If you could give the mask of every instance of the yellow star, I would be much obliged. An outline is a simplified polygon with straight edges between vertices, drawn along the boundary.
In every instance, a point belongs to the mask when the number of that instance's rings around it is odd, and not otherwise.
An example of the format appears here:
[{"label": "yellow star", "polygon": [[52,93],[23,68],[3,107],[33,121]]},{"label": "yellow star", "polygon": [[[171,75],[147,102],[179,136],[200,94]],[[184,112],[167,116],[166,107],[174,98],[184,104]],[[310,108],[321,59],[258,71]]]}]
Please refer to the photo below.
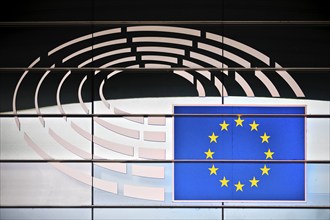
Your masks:
[{"label": "yellow star", "polygon": [[262,171],[262,175],[266,174],[269,175],[268,170],[269,172],[270,168],[267,168],[265,164],[264,167],[259,169]]},{"label": "yellow star", "polygon": [[257,124],[254,120],[252,124],[248,124],[251,126],[251,131],[256,130],[254,131],[258,131],[257,126],[258,128],[259,124]]},{"label": "yellow star", "polygon": [[269,148],[267,152],[263,152],[266,154],[266,159],[271,158],[269,159],[273,159],[272,154],[273,156],[274,152],[271,152]]},{"label": "yellow star", "polygon": [[219,137],[214,134],[214,133],[214,131],[210,137],[209,135],[210,141],[210,143],[214,142],[217,143],[217,138]]},{"label": "yellow star", "polygon": [[206,154],[206,159],[210,158],[213,159],[213,156],[214,152],[212,152],[209,148],[207,152],[203,152]]},{"label": "yellow star", "polygon": [[256,186],[254,187],[258,187],[257,183],[261,180],[254,179],[256,178],[254,176],[252,180],[248,180],[251,182],[251,187]]},{"label": "yellow star", "polygon": [[240,115],[238,115],[238,119],[234,121],[236,122],[236,127],[239,126],[243,127],[243,124],[242,124],[244,120],[243,121],[240,117]]},{"label": "yellow star", "polygon": [[260,136],[261,139],[262,137],[262,143],[266,142],[269,143],[268,140],[270,137],[271,136],[267,136],[266,133],[266,131],[263,136]]},{"label": "yellow star", "polygon": [[222,124],[218,124],[221,126],[221,131],[224,130],[228,131],[228,128],[229,124],[226,124],[225,119]]},{"label": "yellow star", "polygon": [[228,182],[231,180],[227,180],[225,176],[224,176],[222,180],[218,180],[221,182],[221,187],[225,186],[228,187]]},{"label": "yellow star", "polygon": [[210,170],[210,175],[214,174],[217,175],[217,173],[216,173],[218,169],[219,168],[214,167],[214,163],[211,168],[207,168]]},{"label": "yellow star", "polygon": [[233,184],[236,186],[236,193],[238,190],[243,191],[243,188],[244,184],[241,184],[239,180],[237,184]]}]

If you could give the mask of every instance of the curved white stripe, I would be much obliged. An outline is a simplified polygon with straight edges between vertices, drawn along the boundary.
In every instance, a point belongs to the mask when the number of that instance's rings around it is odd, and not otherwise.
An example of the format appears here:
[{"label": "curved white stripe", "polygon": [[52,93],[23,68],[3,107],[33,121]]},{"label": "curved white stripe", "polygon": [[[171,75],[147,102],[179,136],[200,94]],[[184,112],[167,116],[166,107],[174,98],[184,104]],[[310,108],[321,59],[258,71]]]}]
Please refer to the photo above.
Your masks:
[{"label": "curved white stripe", "polygon": [[[25,77],[27,75],[29,71],[27,69],[20,78],[16,86],[14,91],[12,105],[14,115],[15,114],[17,114],[16,103],[16,101],[18,90],[20,86],[20,85]],[[31,63],[28,68],[32,68],[34,65],[40,61],[40,57],[39,57]],[[17,116],[15,116],[15,121],[18,128],[20,131],[20,124],[19,120]]]},{"label": "curved white stripe", "polygon": [[62,58],[62,63],[64,63],[69,60],[75,57],[88,51],[89,51],[93,50],[93,46],[89,46],[89,47],[82,49],[71,54],[63,59]]},{"label": "curved white stripe", "polygon": [[224,50],[223,52],[223,56],[228,59],[233,61],[239,64],[244,67],[249,68],[251,67],[251,63],[240,57],[228,51]]},{"label": "curved white stripe", "polygon": [[165,132],[155,131],[144,131],[144,140],[147,141],[164,142],[166,142],[166,134]]},{"label": "curved white stripe", "polygon": [[[136,60],[136,57],[134,56],[130,56],[132,57],[127,57],[119,59],[112,61],[109,62],[101,66],[100,68],[106,68],[112,66],[116,64],[127,62],[131,62]],[[95,75],[101,71],[97,70],[95,71]],[[118,72],[122,72],[121,70]],[[115,70],[114,72],[116,72]]]},{"label": "curved white stripe", "polygon": [[95,136],[94,137],[94,143],[95,143],[102,147],[110,150],[115,152],[130,156],[134,156],[134,148],[130,146],[125,145],[112,142],[109,141],[99,137]]},{"label": "curved white stripe", "polygon": [[75,123],[72,120],[71,122],[71,126],[73,129],[74,130],[79,134],[85,138],[90,141],[92,141],[92,135],[88,132],[83,129]]},{"label": "curved white stripe", "polygon": [[106,80],[102,80],[102,81],[99,88],[99,94],[102,102],[106,107],[106,108],[110,109],[110,105],[105,98],[103,92],[103,88],[105,81]]},{"label": "curved white stripe", "polygon": [[194,76],[190,74],[190,73],[186,71],[182,71],[174,70],[173,73],[178,75],[184,78],[189,81],[189,82],[193,84],[194,82]]},{"label": "curved white stripe", "polygon": [[164,64],[150,63],[145,63],[145,68],[169,68],[172,66],[170,65]]},{"label": "curved white stripe", "polygon": [[92,158],[92,154],[89,153],[80,149],[80,148],[70,143],[61,137],[55,132],[50,128],[49,127],[49,132],[48,132],[51,137],[58,143],[62,146],[76,155],[84,159],[90,159]]},{"label": "curved white stripe", "polygon": [[265,74],[260,71],[255,71],[255,75],[261,80],[266,87],[273,97],[280,97],[280,96],[275,86],[274,85],[268,78]]},{"label": "curved white stripe", "polygon": [[[35,101],[35,109],[37,113],[37,114],[41,114],[38,104],[38,96],[39,90],[41,86],[42,83],[47,76],[50,72],[50,70],[46,71],[43,75],[41,79],[40,79],[35,92],[34,103]],[[40,121],[43,126],[44,127],[45,127],[45,123],[44,119],[40,116],[38,117]],[[55,66],[55,64],[54,64],[49,68],[54,68]]]},{"label": "curved white stripe", "polygon": [[82,97],[82,93],[81,93],[83,85],[87,79],[87,76],[85,76],[81,82],[78,89],[78,96],[79,102],[81,106],[86,114],[89,114],[89,110],[85,104]]},{"label": "curved white stripe", "polygon": [[165,168],[160,166],[152,166],[138,165],[134,165],[133,163],[132,168],[132,175],[138,176],[151,178],[164,179],[165,177]]},{"label": "curved white stripe", "polygon": [[97,37],[111,34],[119,33],[121,32],[121,28],[112,28],[114,29],[110,29],[97,32],[93,33],[93,37]]},{"label": "curved white stripe", "polygon": [[196,88],[198,92],[198,95],[201,97],[205,97],[205,91],[203,86],[200,82],[200,81],[196,79]]},{"label": "curved white stripe", "polygon": [[162,116],[158,117],[154,116],[149,116],[148,119],[148,125],[166,125],[166,117],[160,117]]},{"label": "curved white stripe", "polygon": [[77,56],[86,52],[91,51],[94,49],[98,49],[99,48],[108,46],[113,45],[126,43],[128,41],[125,39],[116,39],[118,40],[114,40],[108,41],[91,46],[84,48],[69,55],[62,60],[62,64],[63,63]]},{"label": "curved white stripe", "polygon": [[218,90],[221,96],[225,96],[224,97],[228,96],[228,95],[227,91],[225,87],[220,80],[216,77],[214,77],[214,82],[215,86]]},{"label": "curved white stripe", "polygon": [[166,56],[148,55],[145,55],[141,56],[141,59],[144,60],[159,61],[173,63],[177,64],[178,63],[178,59],[173,57]]},{"label": "curved white stripe", "polygon": [[[187,60],[183,60],[183,65],[187,67],[194,68],[202,68],[204,67],[193,62]],[[211,80],[211,73],[208,71],[195,71],[199,73],[209,80]]]},{"label": "curved white stripe", "polygon": [[131,156],[135,155],[134,154],[134,150],[133,147],[125,145],[112,142],[96,136],[94,136],[93,141],[92,139],[92,135],[88,132],[83,129],[73,122],[71,122],[71,127],[79,134],[85,138],[90,141],[92,141],[100,146],[113,151],[116,152]]},{"label": "curved white stripe", "polygon": [[[111,170],[112,171],[118,172],[121,173],[125,173],[126,175],[127,171],[127,168],[126,163],[112,163],[114,162],[104,163],[105,162],[99,163],[95,162],[94,164],[100,167]],[[104,159],[104,158],[97,156],[94,153],[94,159]]]},{"label": "curved white stripe", "polygon": [[[144,124],[144,117],[138,116],[125,116],[124,118],[128,120],[142,124]],[[114,108],[114,113],[116,114],[120,114],[127,115],[130,113],[121,110],[117,108]]]},{"label": "curved white stripe", "polygon": [[104,180],[93,177],[93,186],[99,189],[116,194],[118,193],[118,188],[117,183]]},{"label": "curved white stripe", "polygon": [[164,201],[165,199],[165,189],[163,188],[156,187],[152,187],[136,186],[124,184],[124,196],[125,196],[142,199],[158,201]]},{"label": "curved white stripe", "polygon": [[139,158],[149,159],[162,160],[166,158],[166,149],[162,149],[146,148],[139,148],[138,154]]},{"label": "curved white stripe", "polygon": [[235,79],[243,89],[247,96],[254,97],[254,94],[250,86],[249,85],[241,75],[236,72],[235,73]]},{"label": "curved white stripe", "polygon": [[86,65],[94,61],[110,56],[119,54],[123,53],[127,53],[131,52],[131,49],[129,48],[124,48],[122,49],[114,50],[106,52],[102,54],[96,56],[85,61],[78,65],[78,68],[84,67]]},{"label": "curved white stripe", "polygon": [[167,47],[155,47],[149,46],[145,46],[143,47],[137,47],[137,52],[157,52],[168,53],[180,55],[184,56],[185,52],[185,51],[180,49]]},{"label": "curved white stripe", "polygon": [[[276,71],[289,85],[296,95],[298,97],[305,97],[304,93],[303,92],[299,86],[292,77],[287,71]],[[283,67],[276,63],[275,62],[275,67],[277,68],[281,68]]]},{"label": "curved white stripe", "polygon": [[116,28],[112,29],[96,32],[92,34],[90,34],[74,39],[59,46],[48,52],[48,56],[49,56],[58,51],[64,48],[79,42],[96,37],[111,34],[116,33],[120,33],[121,31],[121,29],[119,28]]},{"label": "curved white stripe", "polygon": [[270,58],[258,51],[251,47],[239,42],[229,38],[221,36],[221,35],[206,32],[206,38],[211,40],[226,44],[230,46],[238,49],[253,56],[257,58],[268,65],[270,65]]},{"label": "curved white stripe", "polygon": [[194,52],[191,51],[190,53],[190,57],[191,57],[198,60],[202,61],[211,65],[215,67],[221,68],[223,64],[223,63],[207,56]]},{"label": "curved white stripe", "polygon": [[183,39],[176,38],[164,37],[136,37],[132,38],[132,40],[134,43],[137,42],[149,42],[162,43],[166,43],[182,45],[192,47],[192,41]]},{"label": "curved white stripe", "polygon": [[105,128],[118,134],[128,137],[136,139],[139,139],[140,137],[140,133],[138,130],[130,129],[122,127],[112,124],[111,123],[101,119],[102,118],[97,117],[93,117],[94,121]]},{"label": "curved white stripe", "polygon": [[[60,163],[48,163],[57,169],[70,177],[71,177],[77,180],[90,186],[96,187],[96,188],[104,190],[108,192],[117,193],[117,183],[103,180],[93,177],[93,185],[92,182],[92,178],[91,176],[81,172],[78,170],[71,168]],[[40,148],[37,144],[33,142],[31,138],[24,132],[24,138],[30,147],[34,149],[35,153],[36,151],[42,159],[50,160],[54,158],[51,157]]]},{"label": "curved white stripe", "polygon": [[158,32],[165,32],[178,33],[188,35],[196,36],[200,37],[201,35],[201,31],[193,29],[187,28],[176,27],[168,26],[135,26],[131,27],[127,27],[127,32],[149,31]]},{"label": "curved white stripe", "polygon": [[[64,110],[63,109],[62,105],[60,101],[60,92],[64,82],[66,79],[71,73],[71,71],[68,71],[65,76],[64,76],[60,82],[58,87],[57,88],[56,97],[57,105],[61,114],[65,114]],[[63,118],[66,120],[66,117]]]},{"label": "curved white stripe", "polygon": [[89,39],[90,39],[94,36],[92,34],[88,34],[88,35],[83,36],[72,40],[65,43],[59,46],[48,52],[48,56],[49,56],[62,49],[73,44]]}]

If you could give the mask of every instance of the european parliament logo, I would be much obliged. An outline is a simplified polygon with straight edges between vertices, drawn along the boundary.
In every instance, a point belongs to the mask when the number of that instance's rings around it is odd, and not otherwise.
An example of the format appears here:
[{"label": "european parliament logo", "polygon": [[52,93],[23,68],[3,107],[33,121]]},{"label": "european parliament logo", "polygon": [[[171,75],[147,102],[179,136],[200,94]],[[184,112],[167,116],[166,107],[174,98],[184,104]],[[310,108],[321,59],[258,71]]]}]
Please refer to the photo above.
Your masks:
[{"label": "european parliament logo", "polygon": [[301,161],[305,160],[305,106],[187,106],[174,106],[174,160],[174,189],[173,200],[178,201],[197,201],[201,200],[220,201],[246,201],[250,200],[305,201],[305,164]]}]

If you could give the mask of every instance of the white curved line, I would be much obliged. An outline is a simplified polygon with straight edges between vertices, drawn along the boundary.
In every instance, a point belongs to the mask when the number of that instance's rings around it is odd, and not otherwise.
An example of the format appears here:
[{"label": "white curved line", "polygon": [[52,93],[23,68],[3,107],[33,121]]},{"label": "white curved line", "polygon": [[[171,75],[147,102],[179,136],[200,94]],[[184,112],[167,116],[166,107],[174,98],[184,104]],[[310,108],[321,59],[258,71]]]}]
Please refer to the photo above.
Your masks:
[{"label": "white curved line", "polygon": [[91,159],[93,155],[87,152],[82,150],[76,146],[70,143],[61,137],[55,132],[50,128],[49,127],[49,132],[48,132],[51,137],[58,143],[62,146],[76,155],[84,159]]},{"label": "white curved line", "polygon": [[191,51],[190,53],[190,57],[191,57],[198,60],[202,61],[211,65],[215,67],[221,68],[223,64],[223,63],[207,56],[194,52]]},{"label": "white curved line", "polygon": [[193,29],[187,28],[176,27],[166,26],[135,26],[131,27],[127,27],[127,32],[149,31],[158,32],[165,32],[178,33],[188,35],[196,36],[200,37],[201,35],[201,31]]},{"label": "white curved line", "polygon": [[[144,117],[138,116],[134,117],[136,116],[125,116],[124,118],[131,121],[142,124],[144,124]],[[117,114],[121,114],[126,115],[130,113],[121,110],[117,108],[114,108],[114,113]]]},{"label": "white curved line", "polygon": [[165,132],[157,131],[144,131],[144,140],[147,141],[162,142],[166,142],[166,134]]},{"label": "white curved line", "polygon": [[[112,163],[114,162],[107,163],[103,163],[105,162],[99,163],[95,162],[94,164],[100,167],[111,170],[112,171],[118,172],[121,173],[125,173],[126,175],[127,171],[127,168],[126,163]],[[103,157],[96,156],[94,153],[94,159],[101,159],[105,160],[104,159]]]},{"label": "white curved line", "polygon": [[[117,183],[103,180],[93,177],[93,185],[92,182],[92,178],[91,176],[81,172],[78,170],[71,168],[60,163],[48,163],[63,173],[81,182],[93,187],[117,194]],[[54,159],[51,157],[45,152],[24,132],[24,138],[30,147],[43,159],[49,160]]]},{"label": "white curved line", "polygon": [[270,65],[270,58],[264,54],[258,51],[253,48],[242,43],[226,37],[224,37],[220,35],[207,32],[206,33],[206,38],[214,41],[226,44],[230,46],[238,49],[253,56],[257,58],[263,62],[268,65]]},{"label": "white curved line", "polygon": [[235,79],[243,89],[247,96],[252,97],[254,97],[254,94],[251,88],[247,82],[245,80],[239,73],[235,72]]},{"label": "white curved line", "polygon": [[[191,68],[202,68],[204,67],[193,62],[187,60],[183,60],[183,65]],[[199,73],[206,78],[211,81],[211,73],[208,71],[195,71]]]},{"label": "white curved line", "polygon": [[74,130],[83,137],[90,141],[94,141],[92,139],[92,135],[88,132],[83,129],[75,123],[72,120],[71,122],[71,126],[73,129]]},{"label": "white curved line", "polygon": [[124,196],[135,198],[150,200],[157,201],[165,201],[165,190],[164,188],[156,187],[152,187],[136,186],[125,184],[124,185]]},{"label": "white curved line", "polygon": [[263,83],[271,94],[273,98],[274,97],[280,97],[280,96],[275,86],[274,85],[268,78],[265,74],[260,71],[255,71],[255,73],[256,77],[260,79],[261,83],[262,81]]},{"label": "white curved line", "polygon": [[[71,71],[68,71],[65,76],[64,76],[60,82],[60,83],[57,89],[56,96],[57,105],[61,114],[65,114],[64,110],[63,109],[62,105],[60,101],[60,95],[61,87],[62,87],[64,82],[66,79],[71,73]],[[66,117],[63,118],[66,120]]]},{"label": "white curved line", "polygon": [[131,49],[129,48],[124,48],[122,49],[114,50],[106,52],[102,54],[96,56],[85,61],[78,65],[78,68],[80,68],[94,61],[107,57],[114,55],[123,53],[127,53],[131,52]]},{"label": "white curved line", "polygon": [[90,141],[92,141],[102,147],[122,154],[130,156],[134,156],[134,151],[133,147],[125,145],[112,142],[96,136],[93,136],[93,140],[91,134],[83,129],[73,122],[71,120],[71,127],[79,134],[83,137]]},{"label": "white curved line", "polygon": [[178,63],[178,59],[173,57],[166,56],[148,55],[145,55],[141,56],[142,61],[143,60],[154,61],[159,61],[172,63],[176,64]]},{"label": "white curved line", "polygon": [[196,79],[196,88],[198,92],[198,95],[201,97],[205,97],[205,91],[203,86],[200,82],[200,81]]},{"label": "white curved line", "polygon": [[251,63],[242,58],[232,53],[217,47],[202,43],[198,42],[198,48],[201,49],[211,52],[220,56],[222,56],[222,52],[224,57],[237,63],[244,67],[251,67]]},{"label": "white curved line", "polygon": [[166,43],[182,45],[192,47],[192,41],[183,39],[176,38],[164,37],[134,37],[133,39],[132,37],[132,42],[136,43],[137,42],[149,42],[162,43]]},{"label": "white curved line", "polygon": [[145,68],[169,68],[172,66],[170,65],[164,64],[150,63],[145,63]]},{"label": "white curved line", "polygon": [[101,43],[91,46],[84,48],[69,55],[62,60],[62,64],[63,63],[77,56],[86,52],[91,51],[94,49],[98,49],[99,48],[108,46],[113,45],[125,43],[128,41],[125,39],[116,39],[118,40],[113,40]]},{"label": "white curved line", "polygon": [[[298,97],[305,97],[304,93],[303,92],[299,86],[289,73],[286,71],[276,71],[289,85],[296,95]],[[275,67],[277,68],[281,68],[283,67],[276,63],[275,62]]]},{"label": "white curved line", "polygon": [[189,72],[185,71],[174,70],[173,73],[178,75],[182,77],[188,81],[193,84],[194,83],[194,79],[193,74],[192,76]]},{"label": "white curved line", "polygon": [[166,149],[162,149],[146,148],[142,148],[142,147],[138,149],[138,157],[140,158],[147,159],[162,160],[166,158]]},{"label": "white curved line", "polygon": [[95,136],[94,137],[94,143],[95,143],[102,147],[110,150],[115,152],[130,156],[134,156],[134,148],[131,146],[129,146],[112,142],[109,141],[99,137]]},{"label": "white curved line", "polygon": [[162,116],[158,117],[154,116],[149,116],[148,119],[148,125],[162,125],[162,126],[166,125],[166,117],[160,117]]},{"label": "white curved line", "polygon": [[132,175],[137,176],[151,178],[164,179],[165,177],[165,168],[160,166],[153,166],[137,165],[133,164],[132,167]]},{"label": "white curved line", "polygon": [[[50,70],[46,71],[43,75],[41,79],[40,79],[35,92],[34,103],[35,101],[35,109],[37,113],[37,114],[41,114],[38,104],[38,96],[39,90],[41,86],[42,83],[47,76],[50,72]],[[40,121],[43,126],[44,127],[45,127],[45,123],[44,119],[40,116],[38,117]],[[55,64],[54,64],[49,68],[54,68],[55,66]]]},{"label": "white curved line", "polygon": [[102,81],[99,88],[99,94],[102,102],[106,107],[106,108],[110,109],[110,105],[105,98],[103,92],[103,88],[105,81],[106,80],[102,80]]},{"label": "white curved line", "polygon": [[[134,56],[130,56],[132,57],[127,57],[119,59],[112,61],[109,62],[101,66],[100,68],[106,68],[112,66],[116,64],[127,62],[131,62],[136,60],[136,57]],[[95,75],[101,71],[97,70],[95,71]]]},{"label": "white curved line", "polygon": [[108,181],[93,177],[93,186],[99,189],[116,194],[118,193],[118,188],[117,183]]},{"label": "white curved line", "polygon": [[81,93],[83,85],[87,79],[87,77],[86,75],[80,83],[78,90],[78,96],[79,102],[81,106],[86,114],[89,114],[89,110],[85,104],[82,97],[82,93]]},{"label": "white curved line", "polygon": [[62,49],[73,44],[89,39],[90,39],[94,36],[92,34],[88,34],[88,35],[83,36],[72,40],[60,45],[61,46],[59,46],[48,52],[48,56],[49,56]]},{"label": "white curved line", "polygon": [[93,46],[89,46],[89,47],[82,49],[73,53],[62,59],[62,63],[64,63],[69,60],[79,55],[89,51],[93,50]]},{"label": "white curved line", "polygon": [[[16,101],[18,90],[23,80],[28,73],[30,71],[26,70],[20,78],[16,86],[14,91],[12,105],[14,115],[15,114],[17,114],[16,103]],[[40,57],[39,57],[31,63],[28,68],[32,68],[34,65],[40,61]],[[15,116],[15,121],[18,128],[20,131],[20,124],[19,120],[17,116]]]},{"label": "white curved line", "polygon": [[137,52],[156,52],[169,53],[173,54],[180,55],[184,56],[185,52],[185,51],[180,49],[167,47],[162,47],[158,46],[160,47],[146,46],[142,46],[144,47],[137,47]]},{"label": "white curved line", "polygon": [[86,35],[78,38],[76,38],[72,40],[60,45],[52,50],[48,52],[48,56],[49,56],[58,51],[64,48],[79,42],[96,37],[111,34],[116,33],[120,33],[121,31],[121,29],[119,28],[115,28],[113,29],[112,29],[96,32],[95,33]]},{"label": "white curved line", "polygon": [[112,124],[111,123],[101,119],[102,118],[97,117],[93,117],[94,121],[105,128],[116,133],[130,138],[139,139],[140,137],[140,133],[138,130],[130,129],[119,126]]},{"label": "white curved line", "polygon": [[214,77],[214,84],[215,86],[218,90],[220,94],[220,95],[225,97],[228,96],[228,93],[225,87],[220,80],[216,77]]}]

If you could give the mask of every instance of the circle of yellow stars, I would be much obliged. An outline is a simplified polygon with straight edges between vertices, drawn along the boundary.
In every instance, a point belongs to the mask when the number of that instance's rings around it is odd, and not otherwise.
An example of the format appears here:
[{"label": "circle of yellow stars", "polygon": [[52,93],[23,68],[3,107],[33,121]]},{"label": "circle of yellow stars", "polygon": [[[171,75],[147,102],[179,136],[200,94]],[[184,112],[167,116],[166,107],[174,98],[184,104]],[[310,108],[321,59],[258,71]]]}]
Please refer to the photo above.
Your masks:
[{"label": "circle of yellow stars", "polygon": [[[266,132],[265,131],[261,137],[260,135],[261,141],[261,143],[265,143],[268,144],[271,137]],[[221,129],[220,131],[223,131],[228,132],[228,128],[231,125],[224,120],[219,125]],[[250,184],[250,187],[258,187],[259,180],[254,176],[249,180]],[[236,122],[236,127],[243,127],[243,126],[244,119],[242,119],[240,114],[239,116],[238,114],[237,119],[233,120]],[[231,181],[225,177],[227,176],[222,176],[224,177],[218,181],[221,183],[221,187],[228,187],[228,183]],[[234,185],[236,188],[236,192],[241,191],[243,192],[243,188],[245,185],[243,182],[239,181],[235,184]],[[261,175],[269,175],[270,168],[265,164],[264,165],[261,169],[260,167],[261,173]],[[258,127],[259,125],[254,119],[253,122],[249,125],[251,129],[250,130],[251,132],[254,131],[258,132]],[[217,139],[220,137],[213,132],[212,133],[209,137],[210,141],[210,143],[217,143]],[[204,152],[206,156],[206,159],[213,159],[213,155],[216,153],[209,148],[208,151]],[[213,164],[212,163],[212,167],[208,168],[210,173],[210,175],[217,175],[218,168]],[[273,159],[274,151],[273,153],[269,147],[268,151],[264,152],[266,159]]]}]

